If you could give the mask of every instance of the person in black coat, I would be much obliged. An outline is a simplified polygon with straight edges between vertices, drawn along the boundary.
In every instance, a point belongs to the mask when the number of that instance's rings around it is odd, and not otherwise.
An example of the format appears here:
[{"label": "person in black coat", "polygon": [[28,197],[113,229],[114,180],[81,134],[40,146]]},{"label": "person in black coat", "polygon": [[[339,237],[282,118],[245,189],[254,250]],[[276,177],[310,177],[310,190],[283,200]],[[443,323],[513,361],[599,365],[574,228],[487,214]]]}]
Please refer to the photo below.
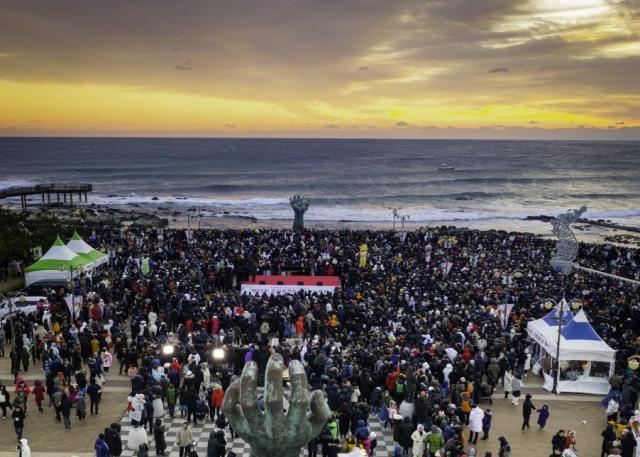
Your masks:
[{"label": "person in black coat", "polygon": [[117,423],[111,423],[110,427],[106,428],[104,433],[106,442],[109,448],[109,455],[115,457],[119,457],[122,453],[122,443],[120,435],[120,425]]},{"label": "person in black coat", "polygon": [[612,443],[616,440],[617,436],[612,424],[608,424],[606,428],[600,433],[603,438],[601,449],[601,457],[607,457],[612,447]]},{"label": "person in black coat", "polygon": [[165,436],[166,427],[162,423],[162,419],[158,417],[155,421],[153,428],[153,433],[155,444],[156,455],[165,455],[165,451],[167,446]]},{"label": "person in black coat", "polygon": [[524,432],[525,428],[530,428],[529,422],[532,412],[536,409],[531,400],[532,397],[531,394],[527,394],[525,398],[525,402],[523,404],[523,418],[522,431]]},{"label": "person in black coat", "polygon": [[403,455],[409,455],[410,451],[412,448],[413,442],[411,438],[414,428],[410,417],[405,417],[401,427],[399,443],[403,448]]},{"label": "person in black coat", "polygon": [[185,399],[185,403],[187,407],[187,422],[191,423],[191,419],[193,419],[193,425],[197,425],[196,403],[197,397],[195,390],[190,388],[186,392],[184,397]]},{"label": "person in black coat", "polygon": [[62,416],[65,427],[65,429],[69,430],[71,429],[70,416],[71,408],[71,404],[68,397],[66,393],[63,393],[60,402],[60,412]]},{"label": "person in black coat", "polygon": [[628,429],[625,429],[624,433],[621,438],[621,443],[622,457],[633,457],[634,449],[636,445],[636,441],[634,436],[632,430]]},{"label": "person in black coat", "polygon": [[224,432],[223,430],[219,430],[210,432],[207,448],[207,457],[225,457],[226,453],[225,447],[226,443]]}]

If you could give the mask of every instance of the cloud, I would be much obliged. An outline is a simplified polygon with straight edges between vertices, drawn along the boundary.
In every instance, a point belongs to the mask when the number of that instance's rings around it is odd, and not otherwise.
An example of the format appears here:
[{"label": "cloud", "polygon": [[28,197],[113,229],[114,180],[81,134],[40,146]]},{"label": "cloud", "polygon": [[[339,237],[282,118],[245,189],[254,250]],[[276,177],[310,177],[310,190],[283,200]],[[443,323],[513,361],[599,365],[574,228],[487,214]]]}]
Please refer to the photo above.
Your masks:
[{"label": "cloud", "polygon": [[[640,89],[631,74],[640,74],[640,56],[633,50],[640,37],[637,25],[638,9],[636,0],[605,0],[600,8],[579,8],[570,5],[587,2],[533,2],[529,0],[431,0],[422,3],[411,0],[336,0],[328,6],[312,0],[286,0],[226,2],[194,2],[187,11],[172,2],[114,0],[97,4],[37,0],[12,3],[1,12],[0,57],[20,55],[0,67],[0,80],[38,85],[64,84],[98,88],[128,87],[132,98],[154,91],[206,98],[224,98],[220,111],[236,101],[252,101],[275,107],[302,126],[308,124],[324,131],[323,125],[341,126],[341,134],[352,125],[370,125],[408,135],[416,125],[464,126],[497,125],[534,126],[526,119],[534,119],[546,128],[566,128],[580,124],[605,128],[624,118],[631,126],[640,122]],[[36,117],[48,118],[47,126],[64,108],[38,111],[36,102],[24,109],[26,117],[14,119],[21,107],[16,100],[4,125],[21,125]],[[222,115],[216,126],[226,121],[242,126],[238,133],[245,132],[253,122],[250,110],[236,116]],[[197,113],[183,118],[194,129],[199,128]],[[389,107],[400,110],[403,114],[390,122]],[[402,118],[411,129],[401,129],[393,123]],[[625,54],[608,52],[614,48],[625,48]],[[316,101],[322,104],[322,110],[308,107]],[[176,56],[167,65],[169,51]],[[47,103],[58,106],[53,96]]]},{"label": "cloud", "polygon": [[231,124],[227,123],[225,123],[224,126],[229,129],[235,129],[237,128],[236,125]]},{"label": "cloud", "polygon": [[530,120],[529,123],[530,124],[538,124],[538,121],[534,120]]},{"label": "cloud", "polygon": [[335,124],[328,124],[324,125],[324,128],[331,129],[340,129],[341,127],[339,125]]},{"label": "cloud", "polygon": [[180,65],[176,65],[174,68],[175,70],[184,71],[188,71],[192,70],[192,68],[189,61],[185,61],[184,63]]},{"label": "cloud", "polygon": [[626,123],[623,121],[620,121],[616,122],[616,125],[623,125]]},{"label": "cloud", "polygon": [[400,121],[395,124],[395,127],[401,128],[405,128],[410,126],[410,124],[404,121]]}]

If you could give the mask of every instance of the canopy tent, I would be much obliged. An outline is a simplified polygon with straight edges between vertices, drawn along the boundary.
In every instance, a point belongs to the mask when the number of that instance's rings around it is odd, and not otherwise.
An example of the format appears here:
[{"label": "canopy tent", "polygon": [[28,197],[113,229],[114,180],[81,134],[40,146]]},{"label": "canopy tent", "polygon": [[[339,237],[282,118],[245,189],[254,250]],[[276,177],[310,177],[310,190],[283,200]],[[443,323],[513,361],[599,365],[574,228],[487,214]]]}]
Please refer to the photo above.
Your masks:
[{"label": "canopy tent", "polygon": [[[609,389],[608,379],[613,374],[615,358],[615,351],[602,340],[589,323],[584,310],[579,311],[574,317],[569,310],[565,310],[563,325],[560,335],[560,349],[559,353],[560,369],[558,374],[557,387],[558,393],[567,392],[606,394]],[[542,372],[545,381],[544,386],[548,391],[553,389],[553,368],[557,354],[558,336],[560,310],[556,308],[542,318],[528,323],[527,330],[529,335],[538,345],[537,365]]]},{"label": "canopy tent", "polygon": [[38,260],[27,268],[26,267],[25,282],[27,286],[40,281],[63,282],[69,280],[72,273],[75,277],[78,268],[90,268],[88,260],[67,247],[59,237],[58,237],[48,251]]},{"label": "canopy tent", "polygon": [[74,231],[73,236],[67,244],[67,247],[82,257],[88,260],[88,264],[91,264],[96,267],[108,262],[109,259],[107,254],[93,248],[82,239],[78,233]]}]

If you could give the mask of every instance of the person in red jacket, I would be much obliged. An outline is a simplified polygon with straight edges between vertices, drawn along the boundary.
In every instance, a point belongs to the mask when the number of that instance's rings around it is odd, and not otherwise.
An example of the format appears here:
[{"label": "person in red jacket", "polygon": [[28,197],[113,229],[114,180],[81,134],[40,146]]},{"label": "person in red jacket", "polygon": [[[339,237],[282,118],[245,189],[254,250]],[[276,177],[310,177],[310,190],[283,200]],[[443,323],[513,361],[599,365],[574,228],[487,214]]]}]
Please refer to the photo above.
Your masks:
[{"label": "person in red jacket", "polygon": [[224,391],[221,385],[217,384],[214,384],[212,394],[212,403],[214,407],[214,413],[216,417],[220,414],[221,408],[224,398]]},{"label": "person in red jacket", "polygon": [[296,322],[296,328],[297,336],[301,339],[303,338],[304,332],[304,318],[303,316],[299,316]]},{"label": "person in red jacket", "polygon": [[42,403],[44,399],[44,397],[45,389],[40,380],[36,380],[34,384],[34,388],[32,392],[33,392],[35,401],[37,406],[40,413],[43,413]]}]

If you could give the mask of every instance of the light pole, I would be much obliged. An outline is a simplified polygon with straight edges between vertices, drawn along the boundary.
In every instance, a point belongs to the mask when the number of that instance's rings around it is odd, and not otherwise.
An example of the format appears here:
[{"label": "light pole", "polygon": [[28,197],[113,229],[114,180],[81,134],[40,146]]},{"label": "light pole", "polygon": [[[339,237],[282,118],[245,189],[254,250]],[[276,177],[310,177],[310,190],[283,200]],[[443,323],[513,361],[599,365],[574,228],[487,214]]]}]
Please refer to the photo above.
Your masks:
[{"label": "light pole", "polygon": [[398,218],[399,210],[403,208],[400,207],[387,207],[392,211],[393,219],[393,228],[394,232],[395,230],[396,219]]},{"label": "light pole", "polygon": [[[557,338],[555,363],[553,377],[553,386],[552,393],[558,395],[557,388],[558,380],[560,369],[560,363],[559,356],[560,358],[561,335],[563,324],[565,324],[565,307],[569,307],[564,297],[559,302],[549,298],[545,300],[544,304],[546,309],[551,309],[555,306],[557,309],[559,305],[557,321],[558,325],[558,336]],[[571,308],[575,310],[579,309],[583,305],[580,300],[575,299],[571,301]]]},{"label": "light pole", "polygon": [[406,235],[404,228],[405,221],[409,220],[411,216],[407,215],[402,215],[400,216],[401,224],[401,238],[403,242],[404,242]]}]

